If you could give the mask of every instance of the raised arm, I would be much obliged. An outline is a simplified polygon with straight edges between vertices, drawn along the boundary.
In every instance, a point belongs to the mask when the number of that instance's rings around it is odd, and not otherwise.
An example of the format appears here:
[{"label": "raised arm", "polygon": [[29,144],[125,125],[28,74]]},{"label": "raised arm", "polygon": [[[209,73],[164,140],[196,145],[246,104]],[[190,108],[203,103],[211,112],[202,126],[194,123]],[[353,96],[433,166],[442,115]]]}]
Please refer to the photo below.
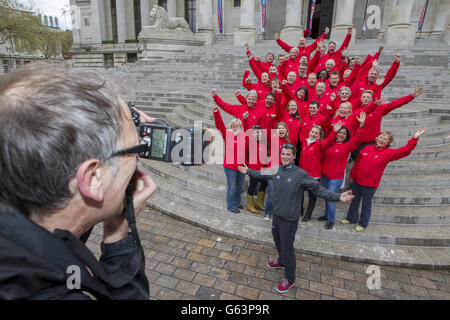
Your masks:
[{"label": "raised arm", "polygon": [[236,97],[239,102],[243,105],[247,105],[247,101],[246,97],[243,96],[239,90],[235,93],[235,95]]},{"label": "raised arm", "polygon": [[[357,79],[357,75],[359,74],[361,66],[357,63],[352,70],[350,74],[347,78],[343,83],[343,86],[347,86],[347,87],[351,88],[354,83]],[[343,76],[343,72],[341,75]]]},{"label": "raised arm", "polygon": [[313,58],[310,59],[308,63],[308,71],[307,69],[308,74],[314,71],[315,67],[316,67],[320,60],[320,51],[318,50],[317,49],[313,57]]},{"label": "raised arm", "polygon": [[390,68],[386,74],[383,83],[381,84],[381,88],[384,89],[395,77],[400,66],[401,56],[399,53],[396,53],[395,56],[395,60]]},{"label": "raised arm", "polygon": [[342,52],[346,47],[347,49],[350,42],[352,35],[352,27],[349,27],[348,30],[348,32],[342,44],[338,50],[336,51],[341,52]]},{"label": "raised arm", "polygon": [[288,44],[284,42],[280,39],[279,40],[279,36],[277,32],[275,35],[275,39],[278,45],[284,50],[289,53],[290,51],[293,47],[288,45]]},{"label": "raised arm", "polygon": [[415,98],[423,93],[423,89],[421,88],[415,88],[412,94],[399,98],[389,103],[382,105],[378,106],[383,108],[383,112],[382,115],[384,116],[388,114],[392,111],[410,102]]},{"label": "raised arm", "polygon": [[253,56],[250,58],[249,59],[249,64],[253,72],[259,81],[261,81],[261,77],[263,72],[261,70],[259,65]]},{"label": "raised arm", "polygon": [[213,113],[215,121],[215,125],[217,129],[221,134],[223,139],[227,138],[226,137],[226,127],[224,123],[220,112],[218,108],[214,108]]},{"label": "raised arm", "polygon": [[326,40],[325,39],[330,31],[329,27],[326,27],[325,30],[325,32],[321,35],[310,45],[306,47],[309,52],[309,54],[315,50],[317,49],[318,43],[324,40]]},{"label": "raised arm", "polygon": [[222,109],[226,112],[233,116],[237,118],[241,118],[242,114],[241,113],[242,109],[242,105],[232,105],[225,102],[218,96],[215,89],[213,89],[211,93],[216,104]]},{"label": "raised arm", "polygon": [[243,78],[242,86],[248,90],[252,90],[251,81],[250,82],[250,83],[248,82],[249,78],[250,70],[246,69],[244,73]]}]

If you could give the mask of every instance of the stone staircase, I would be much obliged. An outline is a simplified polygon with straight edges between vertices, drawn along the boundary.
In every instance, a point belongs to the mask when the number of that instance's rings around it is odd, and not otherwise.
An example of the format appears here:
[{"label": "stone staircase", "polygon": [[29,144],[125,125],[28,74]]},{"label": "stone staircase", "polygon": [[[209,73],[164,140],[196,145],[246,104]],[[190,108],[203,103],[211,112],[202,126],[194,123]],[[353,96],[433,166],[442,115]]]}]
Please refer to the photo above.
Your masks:
[{"label": "stone staircase", "polygon": [[[390,164],[387,168],[375,197],[370,226],[363,232],[358,234],[349,226],[337,224],[333,230],[325,230],[322,223],[314,218],[323,214],[324,202],[319,200],[313,215],[313,219],[306,223],[300,222],[295,245],[297,250],[311,254],[381,265],[408,266],[429,269],[450,267],[450,92],[449,59],[448,46],[423,40],[410,50],[402,50],[403,59],[397,77],[383,92],[388,101],[411,93],[414,87],[422,86],[426,93],[408,105],[391,113],[383,121],[382,128],[395,133],[395,147],[403,146],[417,130],[427,126],[429,131],[421,138],[415,151],[408,157]],[[215,128],[211,110],[216,106],[208,94],[214,87],[223,99],[231,103],[238,103],[233,93],[237,90],[246,91],[241,85],[243,71],[249,67],[243,49],[232,47],[231,41],[222,41],[210,48],[202,47],[187,53],[179,53],[162,60],[123,66],[103,71],[105,75],[122,83],[126,90],[125,98],[134,101],[138,107],[154,117],[164,118],[173,125],[179,127],[192,126],[195,121],[202,121],[204,127]],[[264,244],[273,245],[270,222],[263,220],[263,214],[255,215],[243,209],[239,215],[227,212],[225,202],[226,184],[222,166],[217,164],[189,167],[143,159],[142,167],[152,175],[159,188],[158,192],[148,200],[148,204],[165,213],[216,232]],[[375,41],[366,41],[355,45],[348,53],[365,57],[368,52],[375,52],[380,44]],[[252,47],[253,54],[264,56],[268,50],[277,54],[282,52],[272,41],[263,41]],[[385,49],[380,60],[381,75],[387,71],[397,49]],[[337,203],[336,221],[346,216],[348,204]],[[232,118],[222,112],[226,124]],[[246,205],[245,186],[241,204]]]}]

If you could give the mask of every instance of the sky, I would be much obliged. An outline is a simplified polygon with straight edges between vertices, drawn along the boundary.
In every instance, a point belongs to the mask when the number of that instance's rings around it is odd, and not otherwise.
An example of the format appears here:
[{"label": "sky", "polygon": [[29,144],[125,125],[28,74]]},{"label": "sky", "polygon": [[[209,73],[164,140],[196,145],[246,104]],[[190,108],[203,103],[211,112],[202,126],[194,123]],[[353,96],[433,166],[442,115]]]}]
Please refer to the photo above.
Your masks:
[{"label": "sky", "polygon": [[[31,2],[35,4],[35,8],[38,9],[41,14],[49,16],[58,17],[59,23],[61,29],[65,30],[71,27],[70,8],[70,0],[31,0]],[[30,0],[20,0],[20,2],[27,4]],[[67,13],[65,17],[62,11],[64,9]]]}]

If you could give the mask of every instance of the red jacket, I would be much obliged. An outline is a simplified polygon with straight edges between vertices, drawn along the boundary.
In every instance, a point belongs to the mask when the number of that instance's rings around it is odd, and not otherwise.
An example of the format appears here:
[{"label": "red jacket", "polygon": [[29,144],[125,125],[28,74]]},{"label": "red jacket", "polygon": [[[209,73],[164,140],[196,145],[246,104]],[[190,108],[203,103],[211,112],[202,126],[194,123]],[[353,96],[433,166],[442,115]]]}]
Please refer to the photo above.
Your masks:
[{"label": "red jacket", "polygon": [[352,36],[353,35],[348,33],[339,49],[335,50],[334,54],[327,53],[321,58],[318,64],[315,69],[316,73],[321,70],[325,68],[325,64],[329,59],[334,60],[335,64],[333,71],[336,71],[340,69],[340,66],[343,59],[342,56],[342,51],[346,48],[347,48],[350,42]]},{"label": "red jacket", "polygon": [[[331,124],[331,128],[334,128],[334,125],[341,121],[343,126],[347,127],[352,135],[354,134],[359,126],[359,121],[358,123],[357,117],[359,117],[361,112],[363,112],[363,111],[368,115],[376,109],[377,106],[374,102],[370,104],[361,108],[356,111],[353,111],[347,118],[337,115],[332,119]],[[366,129],[363,131],[366,132]]]},{"label": "red jacket", "polygon": [[366,90],[372,90],[374,93],[374,100],[380,99],[381,95],[381,91],[393,80],[398,70],[400,63],[396,61],[394,61],[391,67],[386,74],[386,75],[382,84],[378,85],[376,82],[370,83],[368,79],[360,81],[356,81],[351,88],[352,95],[352,99],[356,100],[360,99],[363,91]]},{"label": "red jacket", "polygon": [[238,171],[238,166],[246,163],[246,159],[245,134],[243,130],[238,136],[234,135],[233,131],[227,130],[222,118],[219,110],[216,108],[213,113],[215,120],[215,124],[217,129],[221,134],[223,138],[225,146],[225,151],[224,162],[223,167],[233,170]]},{"label": "red jacket", "polygon": [[[217,95],[213,97],[216,104],[222,109],[226,112],[242,121],[244,127],[244,131],[250,128],[254,125],[258,124],[260,117],[258,107],[257,105],[251,108],[247,105],[241,104],[243,105],[232,105],[225,102]],[[249,118],[244,123],[243,116],[244,112],[249,112]]]},{"label": "red jacket", "polygon": [[247,89],[249,91],[254,90],[257,92],[258,96],[258,100],[264,100],[266,96],[267,93],[272,91],[271,90],[270,85],[267,85],[263,84],[259,79],[257,84],[247,83],[246,84],[246,80],[249,76],[250,72],[246,70],[243,77],[243,84],[242,82],[243,87]]},{"label": "red jacket", "polygon": [[415,98],[411,93],[410,95],[397,99],[389,103],[377,106],[374,111],[367,115],[365,123],[366,133],[364,137],[363,142],[371,142],[375,141],[376,137],[380,134],[382,118],[383,117],[395,109],[400,107],[410,102]]},{"label": "red jacket", "polygon": [[356,132],[356,135],[352,135],[349,141],[342,143],[338,143],[337,141],[328,148],[325,151],[323,155],[322,169],[322,173],[326,178],[331,179],[343,179],[345,175],[345,172],[349,157],[350,153],[357,147],[361,144],[363,136],[365,132],[364,127],[360,127]]},{"label": "red jacket", "polygon": [[276,121],[277,123],[281,121],[282,122],[286,123],[289,129],[289,138],[292,145],[296,146],[298,139],[299,134],[301,125],[301,120],[299,116],[297,115],[291,115],[288,111],[283,109],[280,104],[276,109],[276,115],[277,113]]},{"label": "red jacket", "polygon": [[379,148],[375,145],[369,145],[362,149],[351,171],[350,176],[354,181],[361,185],[369,187],[377,188],[379,185],[384,171],[389,162],[403,158],[409,155],[416,147],[418,141],[419,140],[413,137],[408,141],[407,145],[397,149],[383,148]]},{"label": "red jacket", "polygon": [[246,143],[247,159],[247,165],[249,169],[256,170],[260,170],[266,166],[269,160],[267,143],[264,137],[258,142],[252,134],[251,136],[247,137]]},{"label": "red jacket", "polygon": [[308,145],[307,138],[301,138],[301,149],[299,167],[303,169],[313,178],[321,178],[322,170],[322,165],[323,153],[326,149],[330,147],[336,139],[336,134],[334,131],[329,137],[322,141],[317,141],[312,143]]},{"label": "red jacket", "polygon": [[[327,35],[328,34],[324,33],[318,38],[310,45],[302,48],[298,46],[297,47],[299,51],[299,53],[298,57],[302,57],[301,56],[306,54],[308,56],[308,60],[310,58],[310,54],[315,50],[316,50],[318,42],[322,41],[321,40],[326,38]],[[290,51],[293,47],[284,42],[280,39],[279,39],[277,40],[276,40],[279,46],[287,52],[289,53]]]}]

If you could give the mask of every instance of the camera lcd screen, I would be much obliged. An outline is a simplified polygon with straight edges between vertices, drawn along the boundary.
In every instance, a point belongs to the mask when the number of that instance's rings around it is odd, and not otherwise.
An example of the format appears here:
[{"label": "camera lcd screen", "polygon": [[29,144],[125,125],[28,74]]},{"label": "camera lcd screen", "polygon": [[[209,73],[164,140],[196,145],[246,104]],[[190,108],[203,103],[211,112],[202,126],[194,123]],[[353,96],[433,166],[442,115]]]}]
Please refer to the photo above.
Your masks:
[{"label": "camera lcd screen", "polygon": [[167,135],[165,130],[163,129],[153,129],[152,139],[151,156],[154,157],[161,158],[165,155],[164,154],[166,147],[166,139]]}]

